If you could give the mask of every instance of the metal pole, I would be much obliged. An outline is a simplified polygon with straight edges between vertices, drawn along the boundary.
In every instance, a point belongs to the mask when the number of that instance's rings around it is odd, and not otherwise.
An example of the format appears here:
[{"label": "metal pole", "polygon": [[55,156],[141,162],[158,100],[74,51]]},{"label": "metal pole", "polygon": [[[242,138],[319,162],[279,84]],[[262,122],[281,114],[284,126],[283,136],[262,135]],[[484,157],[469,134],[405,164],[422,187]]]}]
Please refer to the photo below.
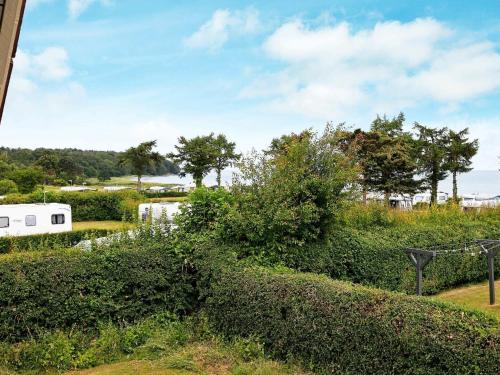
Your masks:
[{"label": "metal pole", "polygon": [[416,294],[419,296],[423,295],[422,294],[422,280],[423,276],[422,263],[422,259],[420,254],[417,254],[416,259],[416,286]]},{"label": "metal pole", "polygon": [[494,266],[494,260],[495,252],[491,251],[492,252],[489,251],[487,255],[488,266],[489,284],[489,295],[490,305],[494,305],[495,303],[495,287]]}]

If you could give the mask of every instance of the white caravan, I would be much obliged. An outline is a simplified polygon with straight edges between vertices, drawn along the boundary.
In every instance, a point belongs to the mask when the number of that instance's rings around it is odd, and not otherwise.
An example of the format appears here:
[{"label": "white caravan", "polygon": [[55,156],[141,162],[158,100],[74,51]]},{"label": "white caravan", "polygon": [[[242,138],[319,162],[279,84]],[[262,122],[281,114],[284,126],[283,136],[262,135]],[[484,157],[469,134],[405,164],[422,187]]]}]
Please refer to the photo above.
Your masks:
[{"label": "white caravan", "polygon": [[[431,200],[431,194],[430,192],[426,192],[424,193],[419,193],[414,195],[413,198],[413,205],[420,203],[426,204],[430,204]],[[449,198],[449,197],[448,193],[442,192],[438,192],[437,195],[437,205],[446,204]]]},{"label": "white caravan", "polygon": [[0,205],[0,237],[13,236],[23,236],[48,233],[56,233],[72,231],[72,217],[70,205],[54,203],[48,204],[26,204]]},{"label": "white caravan", "polygon": [[494,196],[490,196],[475,194],[471,194],[469,195],[463,195],[461,200],[460,205],[464,210],[478,209],[485,208],[491,208],[500,207],[500,195]]},{"label": "white caravan", "polygon": [[166,218],[167,222],[172,223],[175,215],[179,213],[180,202],[162,202],[158,203],[145,203],[139,205],[139,217],[140,221],[145,222],[150,218],[153,223],[157,221],[162,218]]}]

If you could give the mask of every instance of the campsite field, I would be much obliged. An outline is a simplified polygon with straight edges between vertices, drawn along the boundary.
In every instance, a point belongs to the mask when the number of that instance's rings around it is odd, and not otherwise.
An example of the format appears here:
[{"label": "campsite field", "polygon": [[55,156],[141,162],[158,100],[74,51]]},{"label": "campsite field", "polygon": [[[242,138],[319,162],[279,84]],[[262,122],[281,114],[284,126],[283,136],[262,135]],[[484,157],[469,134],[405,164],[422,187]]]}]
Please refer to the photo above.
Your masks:
[{"label": "campsite field", "polygon": [[128,222],[107,220],[109,221],[95,221],[73,222],[73,231],[97,229],[110,230],[127,230],[136,227],[135,224]]},{"label": "campsite field", "polygon": [[499,318],[500,318],[500,303],[498,303],[498,296],[500,292],[500,280],[495,281],[495,287],[497,295],[497,302],[494,306],[489,305],[489,292],[488,283],[486,282],[478,284],[461,287],[443,292],[437,295],[436,298],[447,301],[470,308],[471,308],[492,314]]}]

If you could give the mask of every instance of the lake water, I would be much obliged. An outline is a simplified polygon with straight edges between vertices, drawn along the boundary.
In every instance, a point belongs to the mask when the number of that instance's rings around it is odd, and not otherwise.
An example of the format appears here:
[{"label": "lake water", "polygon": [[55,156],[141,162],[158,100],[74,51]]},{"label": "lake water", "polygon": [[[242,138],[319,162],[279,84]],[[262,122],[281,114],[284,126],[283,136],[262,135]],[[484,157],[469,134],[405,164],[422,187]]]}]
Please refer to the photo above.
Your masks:
[{"label": "lake water", "polygon": [[[482,170],[475,170],[458,176],[458,184],[459,194],[470,194],[475,193],[487,195],[496,195],[500,194],[500,171]],[[150,176],[142,178],[144,182],[151,182],[171,184],[188,184],[194,181],[191,176],[182,177],[175,175],[167,176]],[[450,175],[446,180],[442,181],[439,185],[439,190],[452,194],[452,179]],[[222,174],[222,181],[227,184],[230,184],[234,170],[227,169]],[[203,181],[206,186],[211,186],[216,184],[216,173],[210,173]]]}]

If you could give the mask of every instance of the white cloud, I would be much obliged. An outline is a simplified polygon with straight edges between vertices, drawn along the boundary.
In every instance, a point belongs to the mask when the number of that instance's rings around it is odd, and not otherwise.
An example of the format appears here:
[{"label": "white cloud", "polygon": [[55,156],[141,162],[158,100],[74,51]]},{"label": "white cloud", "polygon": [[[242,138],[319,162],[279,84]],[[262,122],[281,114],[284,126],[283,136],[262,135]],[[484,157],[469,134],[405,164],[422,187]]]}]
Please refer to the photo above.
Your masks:
[{"label": "white cloud", "polygon": [[225,9],[216,10],[209,21],[204,24],[194,33],[184,40],[185,45],[191,48],[195,48],[208,49],[214,51],[220,49],[229,39],[233,34],[237,35],[252,34],[260,29],[259,15],[256,10],[250,8],[242,11],[232,11]]},{"label": "white cloud", "polygon": [[76,19],[89,8],[92,4],[96,3],[100,3],[102,5],[107,6],[111,4],[111,0],[68,0],[68,11],[70,19]]},{"label": "white cloud", "polygon": [[71,70],[68,64],[68,53],[64,48],[58,47],[49,47],[38,54],[31,54],[23,50],[19,50],[15,59],[14,79],[21,78],[35,81],[39,80],[50,81],[56,81],[68,78],[71,74]]},{"label": "white cloud", "polygon": [[245,97],[266,97],[274,108],[324,119],[347,116],[354,111],[376,112],[397,111],[431,101],[449,109],[458,107],[463,102],[494,91],[500,88],[500,55],[492,43],[483,41],[469,41],[445,25],[433,19],[417,19],[411,22],[378,22],[374,27],[354,31],[347,22],[311,29],[299,20],[287,22],[280,27],[265,41],[263,48],[267,55],[286,64],[281,71],[258,75],[253,82],[240,93]]}]

